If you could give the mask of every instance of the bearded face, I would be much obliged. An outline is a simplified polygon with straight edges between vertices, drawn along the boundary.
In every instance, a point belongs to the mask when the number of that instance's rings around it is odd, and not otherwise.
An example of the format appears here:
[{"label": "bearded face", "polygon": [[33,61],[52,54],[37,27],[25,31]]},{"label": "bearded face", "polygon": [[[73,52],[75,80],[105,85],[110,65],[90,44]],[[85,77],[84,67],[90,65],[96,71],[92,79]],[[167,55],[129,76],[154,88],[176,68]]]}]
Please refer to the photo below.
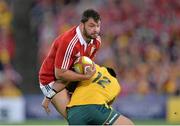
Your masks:
[{"label": "bearded face", "polygon": [[94,39],[98,37],[100,32],[100,24],[101,22],[100,21],[96,22],[95,23],[94,19],[90,18],[87,22],[83,23],[83,35],[88,39]]}]

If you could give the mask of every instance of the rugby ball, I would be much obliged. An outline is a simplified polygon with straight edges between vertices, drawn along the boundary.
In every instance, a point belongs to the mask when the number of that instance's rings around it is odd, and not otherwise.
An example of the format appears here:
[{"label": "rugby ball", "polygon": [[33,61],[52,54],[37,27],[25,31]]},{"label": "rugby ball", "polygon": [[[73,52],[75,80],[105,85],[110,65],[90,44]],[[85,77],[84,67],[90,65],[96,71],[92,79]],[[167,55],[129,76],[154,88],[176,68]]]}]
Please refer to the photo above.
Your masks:
[{"label": "rugby ball", "polygon": [[80,56],[82,57],[78,57],[75,61],[73,67],[75,72],[82,74],[86,74],[87,70],[89,67],[93,68],[94,64],[93,62],[89,57],[85,56]]}]

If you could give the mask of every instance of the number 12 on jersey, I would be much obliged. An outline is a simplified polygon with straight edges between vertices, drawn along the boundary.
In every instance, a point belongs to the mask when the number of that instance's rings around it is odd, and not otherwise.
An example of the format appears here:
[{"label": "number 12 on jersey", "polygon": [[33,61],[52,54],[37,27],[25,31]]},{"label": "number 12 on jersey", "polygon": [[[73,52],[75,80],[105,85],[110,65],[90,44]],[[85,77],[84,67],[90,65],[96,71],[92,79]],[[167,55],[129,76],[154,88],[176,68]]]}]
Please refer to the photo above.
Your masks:
[{"label": "number 12 on jersey", "polygon": [[101,87],[105,88],[105,85],[110,83],[111,82],[108,77],[104,76],[102,76],[102,73],[98,72],[98,73],[97,77],[91,82],[99,84]]}]

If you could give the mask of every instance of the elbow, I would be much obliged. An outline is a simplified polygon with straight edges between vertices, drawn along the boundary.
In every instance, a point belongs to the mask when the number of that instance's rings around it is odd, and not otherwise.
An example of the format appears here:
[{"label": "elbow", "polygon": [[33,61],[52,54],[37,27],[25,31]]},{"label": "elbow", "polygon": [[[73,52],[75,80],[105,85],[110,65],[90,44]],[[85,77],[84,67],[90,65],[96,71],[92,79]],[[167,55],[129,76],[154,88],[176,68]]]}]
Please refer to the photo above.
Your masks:
[{"label": "elbow", "polygon": [[60,79],[64,80],[65,74],[63,74],[67,71],[66,70],[58,69],[55,70],[55,75],[56,79]]},{"label": "elbow", "polygon": [[55,75],[56,79],[62,79],[63,78],[63,74],[59,72],[55,72]]},{"label": "elbow", "polygon": [[56,73],[55,74],[55,78],[57,79],[61,79],[62,77],[63,76]]},{"label": "elbow", "polygon": [[55,71],[56,82],[66,84],[69,82],[65,79],[65,75],[62,73],[56,73]]}]

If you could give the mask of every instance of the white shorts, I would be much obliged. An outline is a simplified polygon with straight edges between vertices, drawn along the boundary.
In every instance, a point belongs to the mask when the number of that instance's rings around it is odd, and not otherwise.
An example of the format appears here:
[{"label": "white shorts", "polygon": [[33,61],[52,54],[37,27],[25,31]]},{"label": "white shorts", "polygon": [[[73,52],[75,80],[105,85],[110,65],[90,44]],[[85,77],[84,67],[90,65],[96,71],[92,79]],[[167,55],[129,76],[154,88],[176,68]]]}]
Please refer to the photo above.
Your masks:
[{"label": "white shorts", "polygon": [[49,98],[52,98],[56,93],[52,87],[54,83],[54,82],[55,81],[51,82],[48,84],[46,85],[42,85],[40,82],[40,88],[44,95]]}]

